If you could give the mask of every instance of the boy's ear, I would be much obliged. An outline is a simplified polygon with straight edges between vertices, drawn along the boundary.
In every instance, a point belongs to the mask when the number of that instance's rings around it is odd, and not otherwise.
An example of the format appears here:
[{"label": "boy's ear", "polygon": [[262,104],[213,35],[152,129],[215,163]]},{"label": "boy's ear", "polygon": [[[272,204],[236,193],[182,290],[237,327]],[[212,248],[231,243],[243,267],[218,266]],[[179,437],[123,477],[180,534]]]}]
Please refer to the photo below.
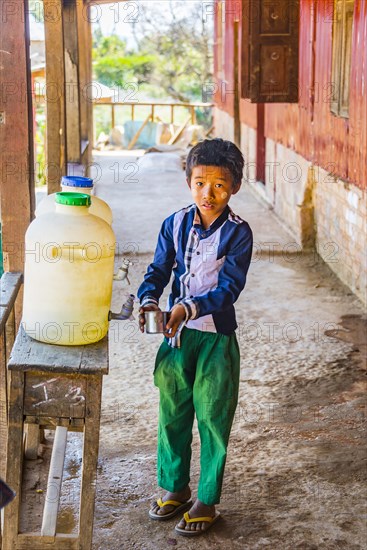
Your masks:
[{"label": "boy's ear", "polygon": [[190,189],[191,189],[191,184],[189,178],[186,178],[186,182]]},{"label": "boy's ear", "polygon": [[242,182],[240,181],[233,185],[232,195],[235,195],[239,190],[241,186]]}]

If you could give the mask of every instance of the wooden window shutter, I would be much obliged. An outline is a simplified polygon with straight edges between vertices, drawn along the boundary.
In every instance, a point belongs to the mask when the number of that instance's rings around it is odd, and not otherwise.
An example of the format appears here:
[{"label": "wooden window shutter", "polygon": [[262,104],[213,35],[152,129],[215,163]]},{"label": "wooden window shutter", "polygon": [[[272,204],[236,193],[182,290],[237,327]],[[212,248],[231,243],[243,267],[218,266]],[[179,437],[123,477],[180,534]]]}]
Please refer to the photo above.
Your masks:
[{"label": "wooden window shutter", "polygon": [[242,97],[249,98],[252,103],[285,103],[298,101],[298,49],[299,27],[299,0],[245,0],[243,10],[242,39],[242,73],[241,77],[242,91]]},{"label": "wooden window shutter", "polygon": [[349,101],[350,79],[351,57],[352,35],[354,4],[354,0],[335,0],[334,5],[333,39],[332,58],[332,96],[330,106],[331,110],[335,115],[348,118],[349,114]]}]

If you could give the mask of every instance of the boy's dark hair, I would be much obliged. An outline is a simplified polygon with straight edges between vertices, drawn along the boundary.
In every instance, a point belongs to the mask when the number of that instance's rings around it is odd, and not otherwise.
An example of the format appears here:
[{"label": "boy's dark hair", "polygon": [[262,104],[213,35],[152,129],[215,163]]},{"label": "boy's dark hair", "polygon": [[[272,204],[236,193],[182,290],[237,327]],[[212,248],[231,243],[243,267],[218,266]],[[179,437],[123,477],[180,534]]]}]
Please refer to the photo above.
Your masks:
[{"label": "boy's dark hair", "polygon": [[241,151],[235,144],[230,141],[216,138],[211,140],[207,139],[195,145],[189,152],[186,163],[186,176],[190,182],[193,168],[200,165],[216,166],[220,167],[227,168],[231,174],[233,185],[240,183],[243,175],[244,162],[244,158]]}]

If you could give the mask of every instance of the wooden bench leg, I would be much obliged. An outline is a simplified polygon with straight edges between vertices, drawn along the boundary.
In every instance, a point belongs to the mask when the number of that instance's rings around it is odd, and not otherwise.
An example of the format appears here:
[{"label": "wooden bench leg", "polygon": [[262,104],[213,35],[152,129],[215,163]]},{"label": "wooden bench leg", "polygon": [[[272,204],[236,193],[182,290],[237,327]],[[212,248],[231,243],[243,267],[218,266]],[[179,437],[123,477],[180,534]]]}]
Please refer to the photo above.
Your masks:
[{"label": "wooden bench leg", "polygon": [[97,465],[98,457],[101,402],[102,376],[88,376],[87,397],[87,408],[85,421],[83,451],[82,468],[81,493],[80,500],[80,516],[79,527],[80,547],[81,550],[90,550],[92,545],[93,525],[96,487]]},{"label": "wooden bench leg", "polygon": [[38,456],[38,449],[40,441],[40,429],[38,424],[31,424],[29,423],[25,425],[26,429],[25,458],[29,460],[36,460]]},{"label": "wooden bench leg", "polygon": [[24,374],[20,372],[12,372],[9,400],[9,417],[7,451],[6,482],[16,493],[15,499],[4,509],[4,529],[2,550],[14,550],[17,546],[17,538],[19,527],[19,517],[21,497],[23,445],[23,406],[24,384]]}]

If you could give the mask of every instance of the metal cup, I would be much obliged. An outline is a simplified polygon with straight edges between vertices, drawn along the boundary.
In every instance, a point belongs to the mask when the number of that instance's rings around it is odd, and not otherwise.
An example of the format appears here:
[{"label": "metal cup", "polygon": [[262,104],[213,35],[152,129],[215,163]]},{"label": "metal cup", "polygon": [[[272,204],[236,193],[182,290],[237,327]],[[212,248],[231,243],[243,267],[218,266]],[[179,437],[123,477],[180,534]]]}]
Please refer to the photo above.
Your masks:
[{"label": "metal cup", "polygon": [[170,312],[166,311],[147,311],[144,313],[145,319],[145,327],[146,333],[151,334],[165,333],[165,328],[170,316]]}]

